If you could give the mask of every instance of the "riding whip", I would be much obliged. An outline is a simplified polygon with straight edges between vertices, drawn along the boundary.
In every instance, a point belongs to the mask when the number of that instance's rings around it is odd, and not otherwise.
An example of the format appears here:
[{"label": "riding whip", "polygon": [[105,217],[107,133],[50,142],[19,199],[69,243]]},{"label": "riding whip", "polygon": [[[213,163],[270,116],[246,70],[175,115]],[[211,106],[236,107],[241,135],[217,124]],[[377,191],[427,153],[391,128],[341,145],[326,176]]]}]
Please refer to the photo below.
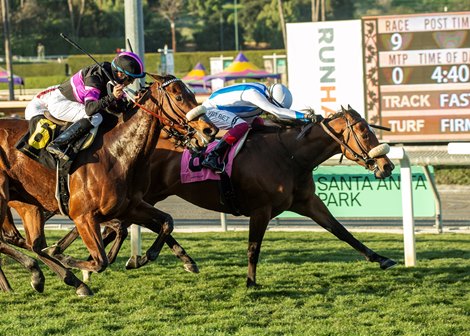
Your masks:
[{"label": "riding whip", "polygon": [[[118,84],[116,82],[113,78],[102,65],[102,64],[98,62],[95,58],[81,47],[75,42],[73,41],[67,36],[63,33],[60,33],[60,36],[77,49],[79,50],[91,58],[103,71],[107,77],[111,82],[114,86]],[[128,88],[128,89],[131,93],[135,95],[136,93],[132,90]],[[132,98],[128,96],[133,102],[136,102]]]},{"label": "riding whip", "polygon": [[117,84],[112,77],[100,63],[90,54],[81,47],[75,42],[70,39],[69,37],[62,33],[60,33],[60,36],[77,49],[79,50],[91,58],[103,71],[108,78],[112,83],[114,85],[116,85]]}]

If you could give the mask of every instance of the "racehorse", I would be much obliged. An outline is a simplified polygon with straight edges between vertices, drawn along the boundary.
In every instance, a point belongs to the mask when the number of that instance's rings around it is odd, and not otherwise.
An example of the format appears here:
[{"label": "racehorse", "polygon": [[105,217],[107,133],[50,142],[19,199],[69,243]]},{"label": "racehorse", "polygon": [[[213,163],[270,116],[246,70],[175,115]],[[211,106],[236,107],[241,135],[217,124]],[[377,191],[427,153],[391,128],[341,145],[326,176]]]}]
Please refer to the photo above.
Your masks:
[{"label": "racehorse", "polygon": [[[352,108],[348,107],[329,117],[304,126],[297,126],[286,128],[267,129],[250,133],[242,149],[234,160],[231,179],[241,214],[249,217],[248,262],[247,287],[256,286],[256,268],[263,238],[270,220],[285,211],[291,211],[310,218],[314,221],[365,256],[366,260],[379,263],[382,269],[390,268],[397,263],[393,260],[379,255],[356,239],[344,226],[335,219],[321,199],[315,193],[315,187],[312,173],[313,169],[334,155],[341,153],[346,157],[371,171],[380,179],[390,176],[394,166],[387,156],[389,148],[387,144],[380,144],[369,124]],[[180,171],[182,154],[169,140],[160,140],[156,150],[151,157],[151,170],[152,178],[150,187],[144,198],[149,204],[155,204],[171,195],[176,195],[195,205],[211,210],[227,213],[233,213],[235,209],[220,203],[220,192],[218,181],[213,180],[202,182],[182,184],[180,178]],[[61,242],[56,248],[62,252],[71,242],[75,234],[73,230]],[[110,241],[116,236],[112,230],[107,230],[104,238],[106,242]],[[121,229],[119,240],[126,238]],[[121,223],[126,228],[132,223]],[[122,241],[114,243],[121,247]]]},{"label": "racehorse", "polygon": [[[69,214],[91,256],[91,260],[86,261],[65,257],[58,260],[42,250],[47,247],[44,231],[44,213],[59,213],[58,204],[55,198],[55,172],[30,159],[16,149],[15,145],[28,128],[28,121],[5,119],[0,120],[0,225],[4,222],[8,205],[14,206],[23,220],[27,244],[45,264],[49,266],[66,284],[74,287],[79,296],[93,295],[92,291],[67,268],[73,268],[100,273],[107,267],[108,263],[100,230],[100,223],[114,219],[129,220],[158,232],[158,237],[147,253],[158,255],[166,238],[174,228],[171,216],[153,207],[142,199],[150,183],[150,157],[156,146],[162,127],[167,126],[192,135],[196,140],[192,142],[193,146],[203,147],[215,137],[218,129],[204,116],[205,111],[199,107],[193,93],[178,79],[169,75],[163,76],[151,75],[156,81],[144,90],[141,98],[131,110],[116,117],[106,113],[97,137],[91,146],[81,153],[72,165],[70,173],[70,191]],[[28,266],[29,260],[18,260],[2,238],[0,241],[0,250]],[[43,284],[37,275],[32,274],[39,290]],[[9,283],[2,282],[2,288],[9,291]]]}]

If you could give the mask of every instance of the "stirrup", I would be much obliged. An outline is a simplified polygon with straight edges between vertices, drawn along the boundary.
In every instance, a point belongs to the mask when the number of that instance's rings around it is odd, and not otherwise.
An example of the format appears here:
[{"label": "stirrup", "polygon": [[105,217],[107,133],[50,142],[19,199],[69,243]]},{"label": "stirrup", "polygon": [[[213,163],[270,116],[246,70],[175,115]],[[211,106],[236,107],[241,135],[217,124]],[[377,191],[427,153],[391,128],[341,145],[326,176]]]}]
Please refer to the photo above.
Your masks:
[{"label": "stirrup", "polygon": [[46,150],[57,158],[57,159],[67,161],[70,159],[66,152],[61,150],[60,148],[52,144],[51,144],[46,147]]},{"label": "stirrup", "polygon": [[220,165],[212,165],[212,164],[208,162],[204,162],[207,160],[205,160],[200,164],[204,167],[208,169],[210,169],[216,173],[219,174],[225,171],[225,162],[221,162],[223,163]]}]

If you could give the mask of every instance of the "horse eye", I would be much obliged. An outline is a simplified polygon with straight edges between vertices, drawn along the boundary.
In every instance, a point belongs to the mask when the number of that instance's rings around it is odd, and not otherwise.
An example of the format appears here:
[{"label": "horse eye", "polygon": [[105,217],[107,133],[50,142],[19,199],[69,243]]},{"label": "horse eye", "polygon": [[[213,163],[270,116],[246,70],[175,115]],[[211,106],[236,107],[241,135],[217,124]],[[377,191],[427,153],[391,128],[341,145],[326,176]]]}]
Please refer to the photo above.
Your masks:
[{"label": "horse eye", "polygon": [[182,101],[183,99],[182,95],[177,95],[176,98],[177,101]]}]

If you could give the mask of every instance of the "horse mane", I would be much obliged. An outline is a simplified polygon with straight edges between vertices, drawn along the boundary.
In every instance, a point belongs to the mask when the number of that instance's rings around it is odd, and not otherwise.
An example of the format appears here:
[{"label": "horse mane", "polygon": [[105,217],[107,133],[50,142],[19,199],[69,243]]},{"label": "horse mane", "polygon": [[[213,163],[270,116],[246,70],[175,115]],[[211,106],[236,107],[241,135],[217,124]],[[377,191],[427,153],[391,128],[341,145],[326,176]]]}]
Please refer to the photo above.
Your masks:
[{"label": "horse mane", "polygon": [[349,106],[347,110],[342,107],[341,106],[341,110],[338,111],[327,116],[327,119],[331,120],[339,118],[344,118],[347,113],[348,113],[352,116],[354,120],[358,119],[362,119],[361,115],[356,111]]}]

